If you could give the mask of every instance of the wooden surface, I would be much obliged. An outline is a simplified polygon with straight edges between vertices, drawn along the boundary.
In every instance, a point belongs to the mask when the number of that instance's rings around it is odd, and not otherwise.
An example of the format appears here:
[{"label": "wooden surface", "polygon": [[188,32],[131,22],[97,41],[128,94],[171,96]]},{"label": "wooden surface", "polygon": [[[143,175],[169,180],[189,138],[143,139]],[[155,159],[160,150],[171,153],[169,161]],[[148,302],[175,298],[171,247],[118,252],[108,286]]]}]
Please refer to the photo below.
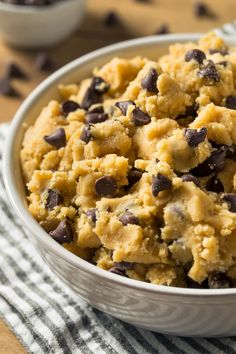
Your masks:
[{"label": "wooden surface", "polygon": [[[136,0],[88,0],[86,16],[80,29],[69,39],[60,45],[49,50],[50,54],[55,61],[58,67],[83,54],[94,49],[116,42],[136,37],[154,34],[162,24],[167,24],[172,32],[203,32],[218,27],[227,22],[233,21],[236,16],[236,0],[211,0],[205,1],[218,16],[214,19],[204,18],[196,18],[193,12],[194,0],[152,0],[146,1]],[[10,121],[22,101],[31,91],[46,75],[38,72],[34,62],[37,52],[33,51],[26,51],[10,48],[0,41],[0,78],[4,75],[5,66],[8,60],[12,60],[20,64],[29,75],[29,80],[24,82],[18,81],[13,81],[14,87],[20,91],[22,95],[21,99],[15,98],[0,97],[0,121]],[[16,338],[4,323],[0,321],[0,354],[22,354],[26,352]],[[104,23],[104,17],[110,11],[114,11],[118,14],[122,24],[119,26],[105,27]]]}]

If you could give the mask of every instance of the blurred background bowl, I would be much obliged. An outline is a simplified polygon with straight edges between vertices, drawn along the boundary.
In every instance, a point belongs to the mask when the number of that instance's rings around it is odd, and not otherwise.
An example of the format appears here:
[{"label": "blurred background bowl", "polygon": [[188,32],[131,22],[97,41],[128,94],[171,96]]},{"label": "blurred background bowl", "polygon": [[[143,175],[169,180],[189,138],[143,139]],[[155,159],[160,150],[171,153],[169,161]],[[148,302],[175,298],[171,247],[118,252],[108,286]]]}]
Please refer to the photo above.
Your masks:
[{"label": "blurred background bowl", "polygon": [[14,5],[0,2],[0,37],[10,44],[18,47],[29,48],[35,49],[33,48],[49,47],[58,43],[70,35],[73,31],[77,29],[83,18],[85,10],[85,0],[63,0],[51,5],[45,6],[30,6]]}]

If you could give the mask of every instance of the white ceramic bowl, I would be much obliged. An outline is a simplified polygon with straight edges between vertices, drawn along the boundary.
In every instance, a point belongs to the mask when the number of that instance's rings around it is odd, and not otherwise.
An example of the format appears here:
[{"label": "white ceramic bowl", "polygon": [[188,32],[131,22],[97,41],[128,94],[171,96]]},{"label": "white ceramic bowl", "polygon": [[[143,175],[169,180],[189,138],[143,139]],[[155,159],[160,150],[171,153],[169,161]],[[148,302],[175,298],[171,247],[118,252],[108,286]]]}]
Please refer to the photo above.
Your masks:
[{"label": "white ceramic bowl", "polygon": [[138,326],[155,331],[171,334],[189,336],[227,336],[236,334],[236,289],[221,289],[217,290],[197,289],[188,289],[160,286],[130,279],[107,272],[79,258],[65,249],[53,240],[39,225],[28,212],[25,197],[25,190],[22,179],[19,156],[23,135],[25,131],[25,123],[32,124],[43,106],[52,98],[57,98],[57,84],[62,83],[69,83],[78,81],[90,75],[93,67],[102,65],[114,56],[131,57],[137,55],[144,55],[151,58],[156,58],[167,51],[167,47],[174,42],[182,42],[199,39],[199,35],[187,34],[189,35],[170,35],[142,38],[113,45],[88,54],[70,63],[52,75],[38,87],[34,91],[25,101],[14,118],[9,134],[5,150],[3,167],[5,185],[12,204],[21,221],[25,227],[30,238],[45,261],[50,267],[65,283],[85,300],[95,307],[118,318]]},{"label": "white ceramic bowl", "polygon": [[26,48],[35,48],[48,47],[56,44],[70,35],[79,25],[83,17],[85,9],[85,0],[62,0],[52,5],[46,6],[32,6],[14,5],[0,2],[0,35],[5,41],[14,46]]}]

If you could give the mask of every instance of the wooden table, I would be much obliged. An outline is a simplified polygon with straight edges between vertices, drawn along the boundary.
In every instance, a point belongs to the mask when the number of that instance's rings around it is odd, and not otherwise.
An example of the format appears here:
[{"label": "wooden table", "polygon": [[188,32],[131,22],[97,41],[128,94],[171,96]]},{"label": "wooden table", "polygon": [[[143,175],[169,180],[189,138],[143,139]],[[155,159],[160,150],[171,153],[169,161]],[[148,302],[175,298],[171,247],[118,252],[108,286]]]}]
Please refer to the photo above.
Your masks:
[{"label": "wooden table", "polygon": [[[194,1],[188,0],[150,0],[145,2],[140,0],[87,0],[87,13],[82,25],[78,31],[72,37],[57,47],[50,49],[49,53],[55,60],[58,67],[87,52],[97,48],[116,42],[140,36],[151,35],[155,33],[162,24],[168,24],[171,32],[204,32],[222,25],[223,23],[233,21],[236,13],[236,4],[235,0],[210,0],[206,1],[211,7],[218,17],[214,19],[204,18],[195,18],[193,11]],[[39,72],[35,66],[34,62],[37,52],[33,51],[26,51],[13,49],[0,42],[0,77],[3,76],[6,63],[9,59],[15,61],[21,65],[29,75],[29,80],[24,82],[17,81],[13,81],[14,86],[21,92],[22,98],[13,98],[0,97],[0,121],[10,121],[22,101],[40,81],[42,81],[46,75]],[[21,354],[26,353],[24,349],[12,333],[4,323],[0,321],[0,354]],[[104,17],[110,11],[115,11],[118,15],[123,25],[106,27],[104,24]]]}]

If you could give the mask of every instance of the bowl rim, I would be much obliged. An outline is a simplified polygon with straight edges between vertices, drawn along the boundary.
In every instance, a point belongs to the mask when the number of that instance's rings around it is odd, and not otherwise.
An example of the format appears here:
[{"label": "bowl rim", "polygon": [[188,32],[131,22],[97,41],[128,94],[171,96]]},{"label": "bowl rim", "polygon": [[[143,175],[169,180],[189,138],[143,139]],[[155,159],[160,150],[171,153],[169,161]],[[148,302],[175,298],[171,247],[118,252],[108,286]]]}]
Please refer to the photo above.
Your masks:
[{"label": "bowl rim", "polygon": [[72,3],[78,2],[78,0],[61,0],[59,1],[49,5],[36,6],[28,5],[23,5],[0,2],[0,11],[10,12],[12,13],[19,14],[17,13],[26,14],[37,14],[40,12],[48,12],[58,8],[62,8],[67,6]]},{"label": "bowl rim", "polygon": [[[159,43],[172,44],[175,42],[197,41],[202,35],[198,33],[183,33],[179,34],[171,34],[163,36],[155,36],[143,37],[121,42],[104,47],[91,52],[80,57],[67,64],[55,72],[38,85],[24,101],[16,113],[12,121],[6,142],[3,155],[3,176],[5,187],[11,203],[23,225],[36,237],[50,249],[59,257],[64,259],[69,263],[90,274],[104,280],[144,292],[150,292],[170,296],[193,297],[207,297],[211,296],[218,297],[236,295],[236,288],[224,289],[199,289],[172,287],[148,283],[120,276],[99,268],[77,256],[60,245],[48,235],[33,217],[25,206],[21,199],[14,180],[14,168],[11,156],[13,155],[15,138],[17,134],[18,127],[23,123],[25,114],[39,97],[43,96],[45,90],[53,85],[59,79],[72,72],[78,67],[88,62],[102,57],[107,54],[111,54],[119,50],[154,44],[158,45]],[[234,39],[231,43],[235,43]]]}]

